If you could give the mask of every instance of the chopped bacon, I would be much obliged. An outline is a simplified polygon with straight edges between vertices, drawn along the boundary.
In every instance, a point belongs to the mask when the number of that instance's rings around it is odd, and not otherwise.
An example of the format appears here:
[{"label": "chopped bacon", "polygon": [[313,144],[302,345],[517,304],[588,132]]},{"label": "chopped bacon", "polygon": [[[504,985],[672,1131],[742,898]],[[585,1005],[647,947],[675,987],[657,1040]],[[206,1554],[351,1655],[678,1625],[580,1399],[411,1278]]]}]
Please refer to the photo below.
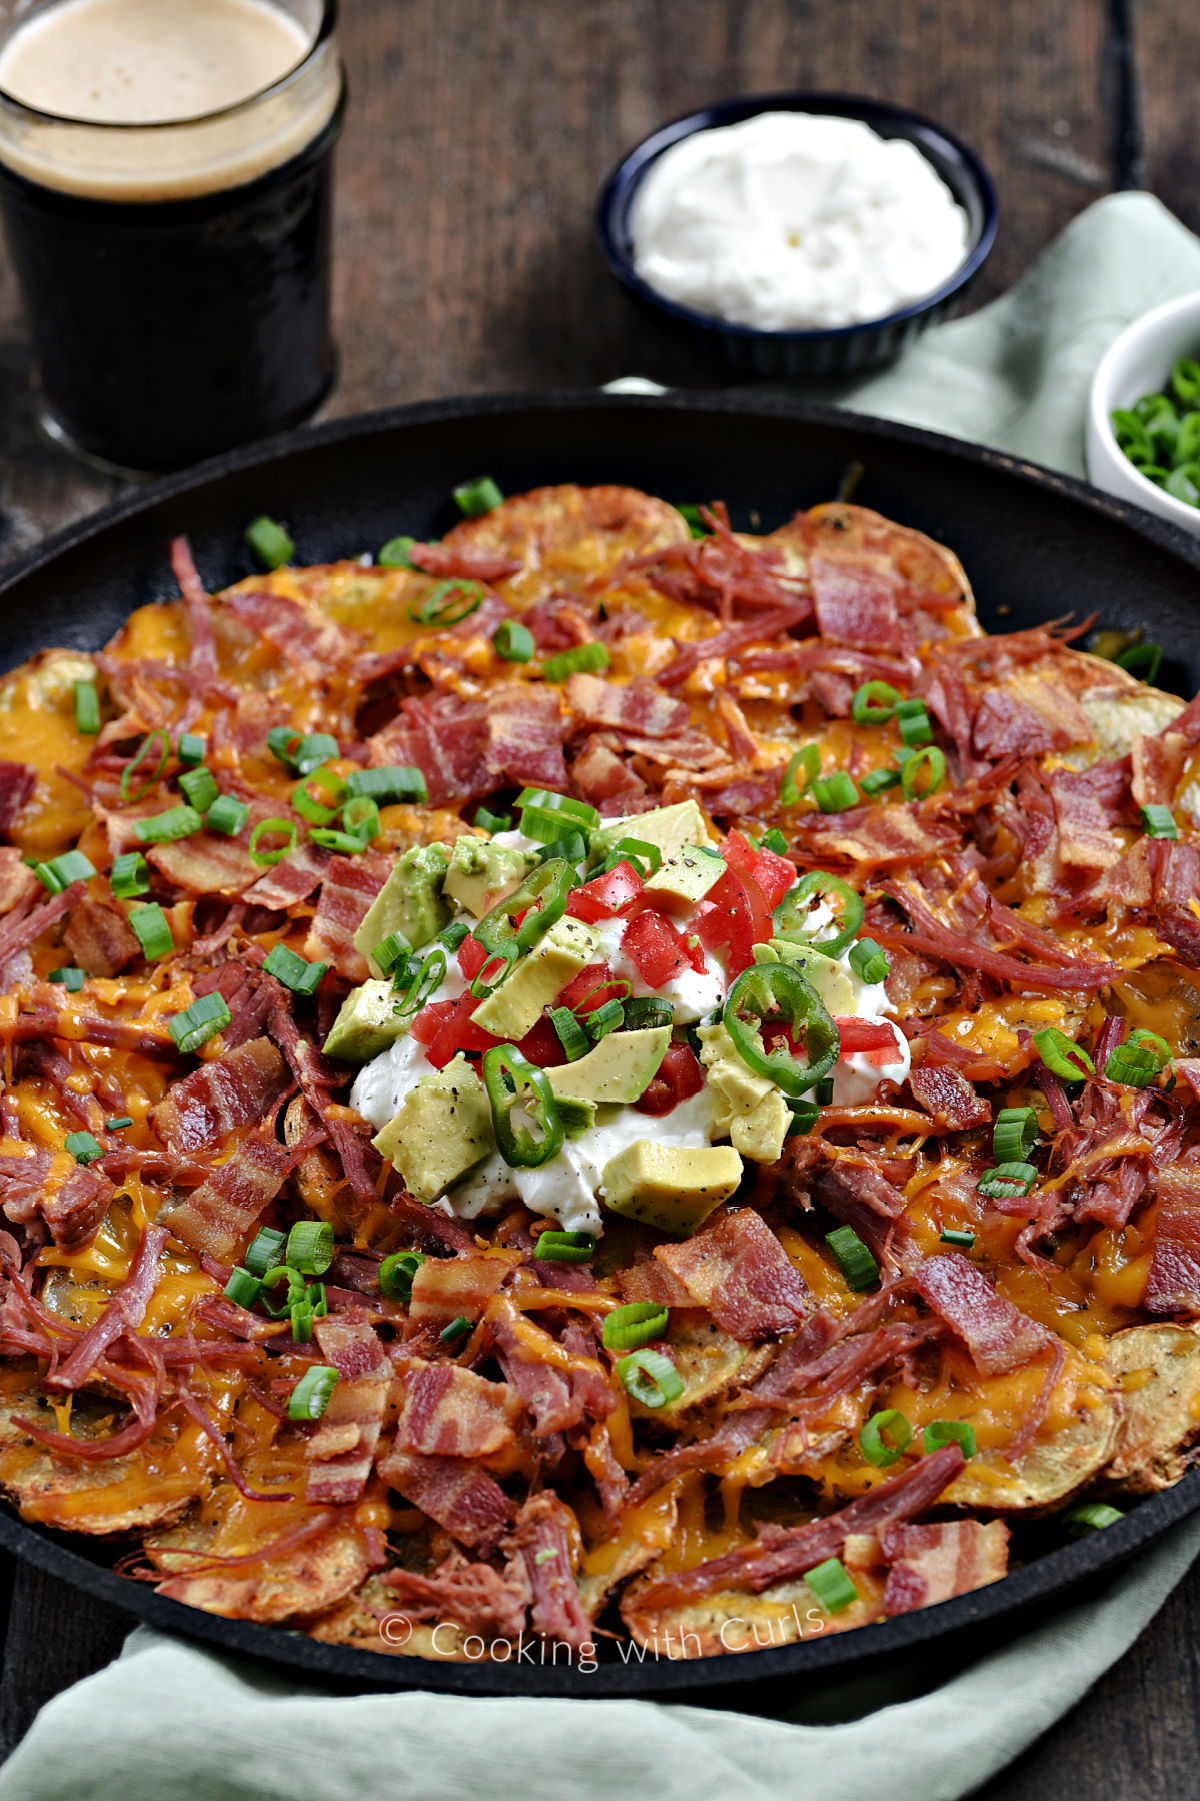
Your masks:
[{"label": "chopped bacon", "polygon": [[989,1123],[992,1117],[992,1109],[958,1070],[951,1065],[929,1063],[911,1070],[908,1081],[916,1102],[929,1113],[938,1127],[943,1130],[967,1130]]},{"label": "chopped bacon", "polygon": [[1045,1353],[1054,1343],[1048,1331],[999,1294],[981,1271],[959,1251],[951,1251],[925,1258],[912,1273],[917,1289],[932,1308],[964,1342],[976,1367],[985,1375],[1005,1374]]},{"label": "chopped bacon", "polygon": [[667,738],[684,732],[690,724],[691,712],[687,703],[672,698],[647,678],[636,678],[628,682],[611,681],[591,674],[578,673],[571,676],[565,690],[568,706],[584,725],[629,732],[648,738]]},{"label": "chopped bacon", "polygon": [[598,733],[586,739],[570,767],[570,776],[573,787],[581,796],[602,809],[605,803],[622,803],[627,811],[636,810],[636,805],[647,792],[646,784]]},{"label": "chopped bacon", "polygon": [[791,827],[794,837],[807,858],[823,863],[827,856],[847,859],[867,871],[901,865],[914,867],[950,849],[959,842],[958,832],[948,823],[925,815],[917,805],[890,805],[859,808],[827,815],[816,812],[805,816]]},{"label": "chopped bacon", "polygon": [[352,660],[359,641],[357,636],[313,608],[275,592],[248,592],[235,590],[225,595],[225,605],[234,618],[270,643],[301,676],[314,683],[338,667],[344,667]]},{"label": "chopped bacon", "polygon": [[172,541],[170,547],[171,566],[186,606],[191,634],[190,667],[195,674],[202,676],[216,676],[217,660],[211,598],[205,589],[196,569],[187,537],[180,536]]},{"label": "chopped bacon", "polygon": [[232,958],[193,980],[193,988],[197,997],[217,991],[225,1001],[230,1013],[230,1024],[222,1031],[222,1040],[227,1049],[237,1048],[258,1036],[269,1015],[278,991],[274,982],[257,968],[245,962]]},{"label": "chopped bacon", "polygon": [[288,1088],[290,1078],[282,1057],[268,1038],[260,1036],[203,1064],[171,1089],[166,1099],[153,1110],[151,1117],[158,1135],[172,1148],[192,1153],[216,1143],[224,1136],[266,1116]]},{"label": "chopped bacon", "polygon": [[84,898],[86,891],[84,883],[80,881],[72,883],[58,894],[50,897],[23,916],[10,916],[0,924],[0,968],[18,953],[31,947],[48,928],[69,912]]},{"label": "chopped bacon", "polygon": [[660,1605],[669,1606],[692,1597],[728,1589],[745,1589],[757,1594],[778,1582],[799,1576],[842,1551],[848,1535],[881,1534],[888,1526],[909,1521],[930,1507],[966,1466],[962,1448],[955,1443],[943,1446],[883,1482],[841,1510],[794,1528],[767,1525],[753,1543],[680,1573],[653,1581],[637,1596],[636,1609],[640,1614]]},{"label": "chopped bacon", "polygon": [[395,1593],[398,1608],[407,1618],[419,1621],[448,1619],[487,1641],[497,1638],[520,1638],[532,1594],[522,1557],[511,1557],[501,1574],[485,1563],[467,1561],[455,1552],[429,1578],[398,1567],[386,1571],[379,1580]]},{"label": "chopped bacon", "polygon": [[1103,870],[1118,862],[1124,848],[1121,838],[1115,835],[1130,804],[1129,766],[1125,758],[1116,763],[1099,763],[1084,771],[1061,769],[1050,771],[1044,778],[1054,803],[1057,825],[1058,856],[1068,868]]},{"label": "chopped bacon", "polygon": [[1017,752],[1028,757],[1093,741],[1093,729],[1086,713],[1062,683],[1041,678],[1029,670],[1009,675],[1006,684],[987,689],[977,707],[972,731],[975,753],[994,760]]},{"label": "chopped bacon", "polygon": [[413,1323],[445,1325],[461,1315],[469,1319],[477,1318],[512,1269],[512,1262],[506,1258],[475,1251],[449,1259],[427,1259],[413,1276],[409,1318]]},{"label": "chopped bacon", "polygon": [[747,1341],[796,1328],[811,1309],[811,1295],[775,1235],[756,1212],[748,1208],[719,1209],[691,1239],[658,1247],[653,1255],[682,1283],[696,1305],[707,1308],[718,1325],[735,1337]]},{"label": "chopped bacon", "polygon": [[267,818],[288,817],[288,809],[264,798],[249,801],[250,813],[242,830],[234,839],[208,829],[174,842],[151,845],[145,853],[149,862],[175,887],[191,894],[236,897],[257,880],[263,870],[250,858],[249,845],[253,829]]},{"label": "chopped bacon", "polygon": [[306,840],[276,865],[267,869],[243,894],[247,903],[276,910],[286,908],[307,899],[329,870],[330,853]]},{"label": "chopped bacon", "polygon": [[306,1444],[305,1455],[310,1468],[305,1498],[310,1505],[351,1505],[359,1499],[370,1474],[388,1404],[392,1370],[378,1336],[366,1319],[343,1314],[317,1319],[313,1328],[324,1360],[339,1371],[339,1378],[317,1429]]},{"label": "chopped bacon", "polygon": [[0,832],[10,832],[15,825],[21,811],[34,792],[37,779],[36,770],[20,762],[0,761]]},{"label": "chopped bacon", "polygon": [[676,639],[678,653],[656,676],[660,686],[668,687],[684,680],[701,662],[728,657],[759,643],[772,643],[794,627],[808,622],[812,616],[811,602],[806,599],[791,602],[743,623],[726,627],[707,637],[685,642]]},{"label": "chopped bacon", "polygon": [[351,983],[366,982],[370,972],[365,958],[354,948],[353,939],[389,872],[387,862],[369,854],[352,858],[334,857],[325,872],[318,903],[304,946],[304,954],[311,961],[326,961]]},{"label": "chopped bacon", "polygon": [[487,792],[495,785],[484,769],[484,755],[487,742],[487,708],[481,701],[463,701],[452,694],[406,699],[396,717],[367,741],[371,764],[383,766],[398,764],[419,767],[426,779],[430,806],[452,806]]},{"label": "chopped bacon", "polygon": [[527,684],[504,683],[492,692],[487,702],[484,765],[494,787],[507,783],[517,786],[530,785],[561,792],[567,780],[562,744],[567,724],[557,692],[552,688],[536,689]]},{"label": "chopped bacon", "polygon": [[440,578],[458,578],[485,583],[501,581],[518,572],[521,567],[520,562],[486,550],[455,546],[439,542],[416,542],[409,550],[409,560],[424,573]]},{"label": "chopped bacon", "polygon": [[522,1410],[521,1398],[504,1384],[488,1381],[470,1370],[451,1364],[433,1364],[414,1359],[401,1376],[402,1397],[396,1436],[397,1448],[423,1453],[470,1458],[490,1456],[513,1441],[515,1424]]},{"label": "chopped bacon", "polygon": [[142,954],[140,943],[121,913],[104,903],[85,896],[72,910],[63,942],[74,963],[90,975],[102,977],[114,977],[131,961]]},{"label": "chopped bacon", "polygon": [[1157,1180],[1157,1220],[1145,1297],[1146,1308],[1155,1313],[1185,1312],[1191,1314],[1200,1313],[1200,1165],[1176,1164],[1160,1169]]},{"label": "chopped bacon", "polygon": [[985,1524],[973,1519],[937,1524],[887,1526],[880,1535],[881,1550],[890,1567],[883,1599],[884,1613],[892,1618],[976,1590],[1007,1575],[1009,1528],[1000,1520]]},{"label": "chopped bacon", "polygon": [[77,1164],[68,1152],[28,1145],[25,1154],[0,1155],[0,1209],[11,1223],[28,1227],[40,1219],[49,1230],[56,1245],[75,1247],[92,1237],[114,1198],[114,1184],[98,1169]]},{"label": "chopped bacon", "polygon": [[126,1280],[111,1296],[99,1318],[77,1341],[65,1361],[44,1377],[44,1386],[60,1393],[72,1392],[89,1379],[96,1365],[119,1337],[134,1333],[144,1317],[150,1300],[159,1282],[162,1256],[169,1234],[163,1225],[151,1224],[146,1227]]},{"label": "chopped bacon", "polygon": [[464,1546],[486,1552],[494,1546],[512,1517],[512,1505],[494,1478],[471,1459],[422,1454],[395,1447],[377,1463],[381,1478],[413,1505],[425,1512]]},{"label": "chopped bacon", "polygon": [[219,1166],[205,1182],[188,1196],[165,1207],[161,1216],[171,1233],[190,1248],[224,1261],[232,1260],[266,1206],[275,1198],[284,1181],[306,1153],[308,1146],[286,1148],[275,1139],[273,1126],[269,1125],[247,1136],[226,1163]]},{"label": "chopped bacon", "polygon": [[571,1543],[577,1529],[573,1515],[556,1495],[545,1491],[533,1496],[523,1504],[511,1533],[504,1541],[504,1549],[521,1555],[532,1594],[530,1616],[532,1628],[544,1637],[591,1653],[592,1626],[581,1602],[572,1567]]},{"label": "chopped bacon", "polygon": [[29,902],[40,885],[18,849],[12,846],[0,846],[0,916],[10,913],[22,902]]},{"label": "chopped bacon", "polygon": [[882,570],[814,553],[809,562],[817,627],[823,638],[843,641],[851,646],[874,650],[894,650],[900,647],[896,578],[890,570]]}]

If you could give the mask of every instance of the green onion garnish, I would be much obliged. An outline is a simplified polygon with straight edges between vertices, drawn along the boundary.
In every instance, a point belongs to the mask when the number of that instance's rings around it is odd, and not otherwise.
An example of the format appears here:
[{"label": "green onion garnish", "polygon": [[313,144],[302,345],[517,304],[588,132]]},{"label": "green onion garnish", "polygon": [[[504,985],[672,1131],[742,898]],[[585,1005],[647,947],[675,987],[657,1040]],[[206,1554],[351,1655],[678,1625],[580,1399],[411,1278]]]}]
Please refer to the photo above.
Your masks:
[{"label": "green onion garnish", "polygon": [[378,1272],[381,1291],[386,1298],[399,1302],[408,1303],[411,1299],[413,1277],[426,1258],[423,1254],[415,1252],[397,1252],[383,1259]]},{"label": "green onion garnish", "polygon": [[465,1315],[458,1315],[439,1334],[440,1342],[451,1343],[473,1331],[472,1323]]},{"label": "green onion garnish", "polygon": [[586,1054],[592,1048],[589,1039],[573,1013],[566,1007],[556,1006],[549,1009],[549,1016],[568,1062],[574,1061]]},{"label": "green onion garnish", "polygon": [[1124,1512],[1104,1503],[1083,1503],[1072,1508],[1062,1516],[1062,1524],[1072,1537],[1083,1537],[1093,1531],[1100,1530],[1117,1523],[1125,1517]]},{"label": "green onion garnish", "polygon": [[419,601],[412,601],[407,609],[409,619],[414,622],[444,627],[458,625],[480,608],[484,597],[484,590],[475,582],[459,579],[449,579],[438,583]]},{"label": "green onion garnish", "polygon": [[204,736],[186,732],[180,735],[176,754],[180,763],[186,766],[195,766],[202,763],[206,754],[207,741]]},{"label": "green onion garnish", "polygon": [[234,1267],[223,1291],[224,1297],[243,1307],[248,1309],[254,1306],[262,1293],[262,1282],[242,1267]]},{"label": "green onion garnish", "polygon": [[861,1291],[875,1283],[880,1278],[878,1261],[851,1226],[843,1225],[826,1234],[825,1240],[836,1263],[847,1284],[852,1290]]},{"label": "green onion garnish", "polygon": [[795,805],[819,775],[821,766],[820,749],[815,743],[810,743],[795,751],[790,758],[780,784],[779,800],[782,806]]},{"label": "green onion garnish", "polygon": [[415,568],[411,555],[417,541],[413,537],[406,535],[398,535],[387,542],[378,552],[376,561],[379,566],[393,568]]},{"label": "green onion garnish", "polygon": [[[294,822],[279,818],[272,818],[257,822],[251,835],[249,846],[249,854],[252,861],[258,866],[274,866],[294,849],[297,839],[297,828]],[[263,837],[282,837],[285,841],[278,846],[265,850],[259,848]]]},{"label": "green onion garnish", "polygon": [[771,851],[778,855],[786,855],[789,847],[787,838],[778,828],[772,827],[763,834],[761,841],[762,847]]},{"label": "green onion garnish", "polygon": [[879,768],[869,772],[860,778],[859,785],[864,794],[873,797],[898,785],[901,780],[901,774],[899,770],[891,768]]},{"label": "green onion garnish", "polygon": [[278,1266],[283,1262],[285,1234],[275,1228],[262,1227],[246,1253],[245,1265],[251,1273],[261,1278],[272,1268]]},{"label": "green onion garnish", "polygon": [[109,879],[111,893],[118,898],[133,898],[147,892],[151,885],[150,867],[141,852],[129,852],[118,855],[114,860]]},{"label": "green onion garnish", "polygon": [[785,1096],[785,1103],[792,1117],[786,1133],[788,1138],[810,1134],[819,1119],[821,1110],[818,1102],[805,1099],[796,1099]]},{"label": "green onion garnish", "polygon": [[969,1423],[953,1420],[939,1420],[927,1424],[923,1429],[924,1452],[929,1453],[951,1442],[959,1443],[967,1460],[976,1455],[976,1441],[974,1429]]},{"label": "green onion garnish", "polygon": [[532,634],[524,624],[512,619],[503,619],[493,635],[492,641],[496,654],[503,660],[525,664],[532,659],[535,647]]},{"label": "green onion garnish", "polygon": [[44,863],[34,864],[34,874],[52,894],[59,894],[76,881],[86,881],[98,873],[87,857],[79,850],[72,850]]},{"label": "green onion garnish", "polygon": [[674,1024],[674,1010],[671,1003],[655,995],[624,999],[625,1025],[630,1029],[637,1028],[641,1029]]},{"label": "green onion garnish", "polygon": [[583,1016],[583,1026],[590,1037],[595,1043],[624,1024],[624,1006],[621,1000],[613,998],[605,1001],[602,1005]]},{"label": "green onion garnish", "polygon": [[412,951],[413,947],[404,934],[398,932],[387,935],[372,952],[371,956],[383,976],[388,976]]},{"label": "green onion garnish", "polygon": [[[263,1287],[262,1304],[267,1314],[274,1319],[284,1318],[296,1304],[305,1302],[305,1282],[300,1273],[284,1264],[278,1263],[268,1268],[261,1278]],[[287,1291],[277,1305],[271,1298],[272,1292],[282,1284],[286,1284]],[[247,1267],[252,1267],[247,1257]]]},{"label": "green onion garnish", "polygon": [[901,693],[887,682],[875,680],[864,683],[856,692],[852,700],[851,715],[856,724],[883,724],[892,718],[902,700]]},{"label": "green onion garnish", "polygon": [[853,780],[846,771],[838,771],[831,775],[817,778],[812,784],[812,795],[823,813],[841,812],[852,808],[858,803],[859,795]]},{"label": "green onion garnish", "polygon": [[1179,835],[1177,825],[1170,808],[1164,805],[1151,804],[1140,807],[1140,819],[1144,833],[1153,838],[1177,840]]},{"label": "green onion garnish", "polygon": [[1132,645],[1118,654],[1114,660],[1116,664],[1128,672],[1137,674],[1139,680],[1152,685],[1157,678],[1163,658],[1162,646],[1153,642],[1145,642]]},{"label": "green onion garnish", "polygon": [[895,709],[895,715],[903,744],[911,749],[931,743],[932,738],[932,728],[924,702],[921,698],[899,701]]},{"label": "green onion garnish", "polygon": [[51,983],[62,985],[70,992],[78,992],[83,988],[86,978],[85,972],[77,967],[61,967],[50,971],[48,979]]},{"label": "green onion garnish", "polygon": [[1131,1086],[1145,1087],[1155,1080],[1171,1062],[1172,1051],[1164,1038],[1143,1028],[1137,1028],[1126,1040],[1111,1052],[1105,1064],[1104,1075],[1109,1080]]},{"label": "green onion garnish", "polygon": [[340,754],[339,742],[328,733],[302,734],[288,727],[274,727],[267,733],[267,745],[274,756],[295,774],[301,776],[307,775],[324,763]]},{"label": "green onion garnish", "polygon": [[366,842],[361,836],[335,829],[315,826],[310,829],[309,836],[310,840],[321,847],[348,857],[361,854],[366,848]]},{"label": "green onion garnish", "polygon": [[838,1557],[833,1557],[816,1566],[805,1573],[804,1580],[824,1610],[829,1613],[838,1613],[859,1599],[858,1592]]},{"label": "green onion garnish", "polygon": [[180,1051],[188,1055],[231,1024],[231,1015],[227,1004],[219,993],[214,992],[201,997],[180,1013],[173,1016],[167,1021],[170,1034]]},{"label": "green onion garnish", "polygon": [[605,646],[597,640],[574,646],[547,659],[543,666],[543,677],[548,682],[554,683],[566,680],[573,673],[587,673],[607,669],[610,664],[609,653]]},{"label": "green onion garnish", "polygon": [[848,953],[848,965],[865,985],[875,986],[885,981],[890,971],[890,964],[886,953],[871,938],[862,938],[852,945]]},{"label": "green onion garnish", "polygon": [[272,976],[297,995],[311,995],[316,991],[329,966],[322,962],[310,962],[283,944],[276,944],[266,958],[262,967],[266,973]]},{"label": "green onion garnish", "polygon": [[334,1231],[332,1225],[324,1221],[303,1220],[295,1223],[288,1234],[285,1261],[292,1268],[309,1275],[322,1275],[328,1270],[334,1255]]},{"label": "green onion garnish", "polygon": [[453,498],[464,516],[470,518],[480,517],[492,511],[503,503],[504,496],[495,481],[489,476],[482,476],[461,484],[453,489]]},{"label": "green onion garnish", "polygon": [[1026,1158],[1038,1137],[1038,1121],[1036,1112],[1031,1106],[1000,1109],[995,1119],[992,1144],[993,1154],[998,1164],[1019,1162]]},{"label": "green onion garnish", "polygon": [[159,903],[150,903],[141,907],[132,909],[128,917],[128,922],[138,940],[147,961],[155,961],[171,953],[175,947],[170,925]]},{"label": "green onion garnish", "polygon": [[64,1148],[79,1164],[87,1166],[101,1158],[105,1153],[103,1148],[90,1131],[79,1131],[68,1135],[64,1141]]},{"label": "green onion garnish", "polygon": [[331,1365],[313,1365],[304,1374],[290,1396],[287,1410],[289,1419],[296,1421],[317,1420],[323,1415],[339,1379],[339,1372]]},{"label": "green onion garnish", "polygon": [[448,955],[455,953],[471,932],[471,928],[465,920],[460,919],[452,921],[437,934],[436,942],[444,947]]},{"label": "green onion garnish", "polygon": [[189,803],[201,814],[205,814],[219,796],[219,790],[215,779],[207,768],[202,766],[184,770],[178,777],[178,785]]},{"label": "green onion garnish", "polygon": [[519,810],[530,806],[545,810],[556,811],[569,815],[589,830],[599,827],[602,820],[598,810],[589,804],[554,792],[526,786],[518,795],[514,804]]},{"label": "green onion garnish", "polygon": [[112,1132],[122,1130],[133,1125],[133,1116],[119,1116],[105,1120],[105,1131]]},{"label": "green onion garnish", "polygon": [[969,1249],[973,1247],[976,1241],[976,1234],[970,1231],[947,1228],[941,1232],[939,1241],[948,1244],[965,1249]]},{"label": "green onion garnish", "polygon": [[1000,1164],[984,1172],[977,1184],[978,1193],[989,1199],[1002,1199],[1023,1197],[1028,1195],[1036,1183],[1038,1170],[1027,1162],[1015,1160]]},{"label": "green onion garnish", "polygon": [[946,757],[939,747],[929,745],[904,761],[901,773],[901,781],[904,798],[908,801],[920,800],[935,792],[942,782],[946,773]]},{"label": "green onion garnish", "polygon": [[711,529],[704,521],[699,505],[694,503],[680,503],[675,507],[688,525],[691,538],[696,539],[701,539],[712,534]]},{"label": "green onion garnish", "polygon": [[[136,802],[142,799],[158,781],[166,765],[170,752],[170,742],[166,729],[160,728],[147,735],[132,759],[121,772],[120,793],[123,801]],[[132,791],[133,777],[151,771],[140,787]],[[157,762],[154,759],[153,752],[156,745],[158,750]]]},{"label": "green onion garnish", "polygon": [[864,1425],[859,1436],[859,1446],[863,1456],[873,1467],[886,1468],[898,1461],[910,1444],[912,1437],[911,1424],[905,1415],[895,1408],[873,1414]]},{"label": "green onion garnish", "polygon": [[352,771],[346,779],[346,787],[350,796],[364,796],[373,799],[379,806],[404,802],[424,804],[429,800],[426,779],[421,770],[414,766],[386,766]]},{"label": "green onion garnish", "polygon": [[1095,1073],[1095,1065],[1087,1052],[1056,1028],[1046,1027],[1033,1035],[1033,1044],[1040,1059],[1051,1072],[1066,1081],[1079,1081]]},{"label": "green onion garnish", "polygon": [[100,716],[98,695],[95,684],[92,680],[78,680],[73,683],[75,721],[77,730],[83,735],[93,736],[98,734],[100,729]]},{"label": "green onion garnish", "polygon": [[344,830],[368,843],[380,835],[381,828],[379,807],[375,800],[368,795],[351,795],[342,810],[342,826]]},{"label": "green onion garnish", "polygon": [[308,823],[323,826],[330,826],[349,797],[349,787],[335,771],[321,767],[302,778],[294,787],[290,796],[292,806]]},{"label": "green onion garnish", "polygon": [[602,1328],[602,1342],[606,1349],[624,1351],[639,1348],[654,1339],[662,1337],[669,1323],[669,1308],[652,1302],[640,1302],[619,1306],[605,1316]]},{"label": "green onion garnish", "polygon": [[609,872],[621,862],[627,862],[643,880],[647,880],[661,869],[663,861],[662,848],[650,842],[633,837],[622,837],[608,854],[602,866],[603,872]]},{"label": "green onion garnish", "polygon": [[195,834],[203,828],[204,822],[200,813],[190,805],[180,805],[162,813],[133,821],[133,831],[141,842],[151,844],[174,842]]},{"label": "green onion garnish", "polygon": [[204,821],[208,829],[230,837],[236,837],[247,823],[250,812],[249,805],[230,794],[221,794],[210,806]]},{"label": "green onion garnish", "polygon": [[494,814],[485,807],[481,805],[476,811],[473,822],[475,826],[492,834],[511,831],[513,826],[512,816],[508,814]]},{"label": "green onion garnish", "polygon": [[656,1410],[670,1405],[684,1393],[684,1384],[673,1362],[661,1353],[642,1348],[620,1358],[614,1366],[616,1375],[631,1396],[645,1407]]},{"label": "green onion garnish", "polygon": [[285,529],[268,516],[263,515],[252,522],[245,532],[245,539],[262,568],[271,572],[291,560],[295,553],[295,545]]},{"label": "green onion garnish", "polygon": [[595,1251],[595,1237],[589,1233],[547,1230],[538,1235],[535,1245],[535,1259],[568,1262],[587,1262]]}]

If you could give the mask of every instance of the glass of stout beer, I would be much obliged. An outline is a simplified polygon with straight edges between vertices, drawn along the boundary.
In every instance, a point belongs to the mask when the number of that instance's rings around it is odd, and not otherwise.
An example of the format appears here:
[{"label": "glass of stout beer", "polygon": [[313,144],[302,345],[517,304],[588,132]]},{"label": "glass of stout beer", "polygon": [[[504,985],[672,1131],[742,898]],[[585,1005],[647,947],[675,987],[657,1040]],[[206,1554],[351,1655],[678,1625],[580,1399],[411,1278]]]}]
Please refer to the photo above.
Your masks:
[{"label": "glass of stout beer", "polygon": [[42,422],[56,439],[93,462],[128,476],[164,472],[300,422],[317,410],[332,384],[335,362],[329,326],[331,160],[346,101],[335,37],[335,0],[0,0],[0,206],[29,321]]}]

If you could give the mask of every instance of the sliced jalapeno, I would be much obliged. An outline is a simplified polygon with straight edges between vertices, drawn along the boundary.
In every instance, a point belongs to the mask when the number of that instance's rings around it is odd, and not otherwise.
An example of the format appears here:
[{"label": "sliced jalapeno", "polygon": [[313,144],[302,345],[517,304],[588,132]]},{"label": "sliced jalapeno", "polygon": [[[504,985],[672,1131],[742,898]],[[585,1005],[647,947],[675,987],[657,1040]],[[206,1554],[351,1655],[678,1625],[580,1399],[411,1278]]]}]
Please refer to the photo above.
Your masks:
[{"label": "sliced jalapeno", "polygon": [[[861,896],[840,877],[821,870],[814,870],[805,875],[777,907],[774,915],[776,935],[806,944],[830,957],[835,957],[858,936],[863,924],[864,910]],[[840,903],[840,929],[830,939],[811,940],[806,929],[810,903],[818,896]],[[839,908],[834,906],[835,916]]]},{"label": "sliced jalapeno", "polygon": [[[490,1048],[482,1058],[481,1073],[491,1110],[497,1147],[509,1167],[536,1168],[548,1162],[561,1150],[566,1133],[545,1071],[528,1062],[515,1045],[507,1044]],[[542,1133],[537,1139],[527,1125],[514,1127],[512,1115],[518,1106],[531,1117]]]},{"label": "sliced jalapeno", "polygon": [[577,873],[564,857],[552,857],[531,871],[517,889],[498,903],[478,923],[472,936],[494,956],[504,956],[511,960],[533,948],[546,930],[562,916],[573,888],[578,882]]},{"label": "sliced jalapeno", "polygon": [[[840,1053],[839,1031],[816,991],[798,969],[786,964],[759,964],[742,972],[732,984],[723,1012],[723,1021],[742,1059],[753,1073],[773,1081],[788,1095],[797,1099],[830,1073]],[[763,1037],[764,1024],[784,1025],[790,1035],[803,1033],[806,1061],[799,1061],[785,1041],[768,1050]]]}]

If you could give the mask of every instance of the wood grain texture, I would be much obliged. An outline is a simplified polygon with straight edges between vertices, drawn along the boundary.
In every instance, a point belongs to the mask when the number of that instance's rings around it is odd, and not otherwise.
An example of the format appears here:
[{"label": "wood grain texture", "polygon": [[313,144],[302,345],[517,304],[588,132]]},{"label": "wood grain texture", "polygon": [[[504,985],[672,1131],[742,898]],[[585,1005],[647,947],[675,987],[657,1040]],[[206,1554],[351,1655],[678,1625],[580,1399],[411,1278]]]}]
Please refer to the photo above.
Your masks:
[{"label": "wood grain texture", "polygon": [[[598,185],[621,153],[662,120],[719,97],[791,87],[839,89],[890,98],[928,112],[973,143],[991,167],[1002,202],[1002,232],[973,304],[1002,292],[1082,206],[1111,185],[1116,121],[1107,29],[1113,0],[1009,0],[836,0],[457,0],[345,0],[342,29],[353,100],[339,157],[336,316],[342,375],[327,412],[336,414],[461,392],[592,384],[635,370],[686,386],[719,385],[721,376],[629,301],[608,276],[593,243],[591,213]],[[1188,1580],[1127,1656],[1057,1728],[984,1791],[985,1801],[1037,1801],[1086,1793],[1091,1801],[1164,1801],[1197,1792],[1200,1674],[1191,1623],[1200,1604],[1200,1571]],[[8,1616],[0,1694],[0,1751],[16,1743],[43,1699],[112,1657],[126,1628],[124,1617],[32,1571],[0,1559],[0,1605]],[[0,560],[113,497],[118,484],[74,465],[36,434],[24,337],[11,270],[0,257]],[[1136,44],[1146,104],[1150,181],[1188,224],[1200,228],[1193,93],[1200,29],[1194,10],[1162,0],[1135,12]]]}]

